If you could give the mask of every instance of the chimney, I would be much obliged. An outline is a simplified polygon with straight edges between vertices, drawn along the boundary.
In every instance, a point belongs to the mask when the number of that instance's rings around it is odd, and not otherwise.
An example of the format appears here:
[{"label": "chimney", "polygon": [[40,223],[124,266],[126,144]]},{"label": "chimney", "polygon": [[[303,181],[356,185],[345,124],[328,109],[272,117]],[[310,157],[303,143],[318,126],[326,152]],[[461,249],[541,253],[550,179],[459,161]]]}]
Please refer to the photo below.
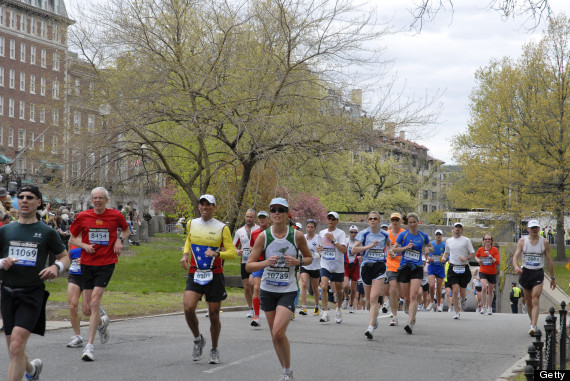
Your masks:
[{"label": "chimney", "polygon": [[395,133],[395,123],[391,122],[387,122],[386,124],[385,122],[385,132],[386,136],[393,137],[394,137]]},{"label": "chimney", "polygon": [[360,107],[362,106],[362,90],[360,89],[355,89],[351,91],[351,103],[352,103]]}]

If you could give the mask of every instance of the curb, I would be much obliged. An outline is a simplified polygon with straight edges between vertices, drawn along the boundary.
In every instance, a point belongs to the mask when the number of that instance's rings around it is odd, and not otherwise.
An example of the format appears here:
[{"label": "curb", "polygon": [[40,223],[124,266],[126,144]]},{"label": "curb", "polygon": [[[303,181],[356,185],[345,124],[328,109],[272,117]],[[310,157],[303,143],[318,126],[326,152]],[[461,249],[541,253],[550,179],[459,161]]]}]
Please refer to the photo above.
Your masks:
[{"label": "curb", "polygon": [[518,374],[524,371],[524,370],[526,366],[526,360],[528,359],[528,355],[526,355],[518,360],[518,361],[509,368],[502,373],[496,380],[497,381],[507,381]]}]

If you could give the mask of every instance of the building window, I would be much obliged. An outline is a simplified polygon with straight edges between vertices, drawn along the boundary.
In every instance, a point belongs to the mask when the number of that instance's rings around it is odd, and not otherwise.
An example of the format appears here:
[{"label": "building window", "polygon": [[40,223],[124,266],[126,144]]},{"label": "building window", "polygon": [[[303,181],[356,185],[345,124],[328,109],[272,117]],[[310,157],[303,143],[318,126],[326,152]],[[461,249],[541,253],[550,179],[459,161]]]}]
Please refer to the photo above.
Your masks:
[{"label": "building window", "polygon": [[46,38],[47,34],[47,28],[46,23],[43,19],[40,23],[40,37]]},{"label": "building window", "polygon": [[34,35],[34,37],[37,33],[36,22],[35,18],[30,18],[30,34]]},{"label": "building window", "polygon": [[5,38],[1,36],[0,37],[0,56],[4,57],[5,55]]},{"label": "building window", "polygon": [[72,179],[76,179],[79,177],[80,171],[80,161],[78,160],[74,160],[72,164],[71,175]]},{"label": "building window", "polygon": [[20,43],[20,61],[22,62],[26,62],[26,47],[25,43]]},{"label": "building window", "polygon": [[39,141],[40,151],[44,151],[45,147],[45,134],[41,134],[39,137]]},{"label": "building window", "polygon": [[45,49],[41,49],[41,51],[40,64],[42,68],[46,68],[47,67],[46,60],[46,51]]},{"label": "building window", "polygon": [[30,149],[34,149],[35,141],[35,135],[34,131],[30,131],[29,134],[29,147]]},{"label": "building window", "polygon": [[0,95],[0,115],[4,115],[4,96]]},{"label": "building window", "polygon": [[81,80],[77,79],[75,81],[75,88],[74,86],[75,91],[75,95],[80,95],[80,81]]},{"label": "building window", "polygon": [[32,94],[36,94],[36,85],[35,76],[36,75],[32,74],[30,76],[30,93]]},{"label": "building window", "polygon": [[45,106],[41,106],[40,109],[39,118],[39,122],[41,123],[45,123]]},{"label": "building window", "polygon": [[8,146],[11,147],[15,146],[14,145],[14,130],[13,128],[9,128],[8,142]]},{"label": "building window", "polygon": [[428,190],[424,190],[423,193],[423,199],[428,199],[429,197],[429,192]]},{"label": "building window", "polygon": [[58,109],[54,109],[52,112],[52,121],[53,125],[58,125],[59,123],[59,111]]},{"label": "building window", "polygon": [[433,201],[437,200],[437,192],[433,191],[432,194],[432,200],[435,200]]},{"label": "building window", "polygon": [[26,87],[26,76],[24,72],[20,72],[20,91],[25,91]]},{"label": "building window", "polygon": [[20,17],[20,31],[25,32],[26,32],[26,16],[25,14],[21,14]]},{"label": "building window", "polygon": [[12,40],[12,38],[9,42],[10,46],[9,55],[10,59],[11,59],[15,60],[16,55],[15,50],[15,40]]},{"label": "building window", "polygon": [[52,93],[52,97],[55,99],[59,99],[59,83],[56,79],[55,81],[53,81]]},{"label": "building window", "polygon": [[31,46],[30,53],[30,64],[35,65],[36,63],[36,48],[35,46]]},{"label": "building window", "polygon": [[46,79],[42,77],[40,80],[40,94],[41,96],[45,96],[46,94]]},{"label": "building window", "polygon": [[18,134],[18,148],[21,149],[25,147],[25,145],[26,131],[22,129],[19,129]]},{"label": "building window", "polygon": [[93,115],[88,115],[87,124],[87,128],[89,132],[93,132],[94,131],[95,119]]},{"label": "building window", "polygon": [[52,39],[57,42],[59,42],[59,26],[57,25],[53,25],[52,30]]},{"label": "building window", "polygon": [[20,99],[19,106],[19,118],[23,120],[25,119],[25,101],[21,100]]},{"label": "building window", "polygon": [[55,71],[59,71],[60,67],[60,57],[59,52],[54,52],[53,55],[53,70]]},{"label": "building window", "polygon": [[30,102],[29,108],[30,120],[31,122],[35,122],[35,104],[31,103]]},{"label": "building window", "polygon": [[15,29],[16,27],[16,19],[15,12],[11,10],[8,13],[8,22],[9,22],[8,26],[11,28]]},{"label": "building window", "polygon": [[0,86],[3,87],[4,87],[4,67],[0,66]]},{"label": "building window", "polygon": [[5,11],[4,7],[0,7],[0,26],[3,26],[5,22],[5,18],[4,17]]},{"label": "building window", "polygon": [[52,138],[52,153],[56,153],[58,150],[58,137],[57,135],[53,135]]},{"label": "building window", "polygon": [[4,146],[3,145],[3,126],[0,126],[0,145]]},{"label": "building window", "polygon": [[434,212],[438,209],[437,208],[436,206],[432,206],[431,209],[432,212]]},{"label": "building window", "polygon": [[423,212],[428,212],[428,205],[423,205]]},{"label": "building window", "polygon": [[12,118],[14,118],[15,114],[15,102],[14,98],[9,98],[9,103],[8,116]]},{"label": "building window", "polygon": [[74,127],[74,131],[77,135],[78,134],[80,133],[81,123],[81,115],[79,112],[75,112],[74,115],[73,123]]},{"label": "building window", "polygon": [[9,74],[9,88],[14,89],[15,89],[15,71],[14,69],[10,69]]},{"label": "building window", "polygon": [[91,82],[89,84],[89,95],[91,98],[94,94],[94,84],[95,83]]}]

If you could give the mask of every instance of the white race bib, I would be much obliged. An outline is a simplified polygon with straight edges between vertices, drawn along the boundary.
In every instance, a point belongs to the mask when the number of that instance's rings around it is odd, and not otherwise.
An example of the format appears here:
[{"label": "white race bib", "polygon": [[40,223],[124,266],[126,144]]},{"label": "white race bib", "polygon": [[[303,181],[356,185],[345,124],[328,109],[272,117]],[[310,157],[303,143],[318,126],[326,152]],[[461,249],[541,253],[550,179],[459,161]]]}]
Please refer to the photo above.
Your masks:
[{"label": "white race bib", "polygon": [[323,248],[321,255],[322,258],[326,260],[335,260],[336,258],[336,249],[334,248]]},{"label": "white race bib", "polygon": [[404,253],[404,254],[403,258],[408,261],[411,261],[418,262],[421,256],[419,251],[410,249],[407,249]]},{"label": "white race bib", "polygon": [[8,256],[16,259],[17,260],[13,265],[32,267],[36,265],[37,258],[38,252],[37,243],[29,242],[14,241],[10,241],[9,252]]},{"label": "white race bib", "polygon": [[465,273],[465,266],[453,266],[453,270],[455,274],[461,274]]},{"label": "white race bib", "polygon": [[242,263],[246,263],[250,254],[251,250],[250,248],[244,248],[242,254]]},{"label": "white race bib", "polygon": [[434,263],[441,263],[441,256],[439,255],[434,255],[430,257],[433,259]]},{"label": "white race bib", "polygon": [[81,271],[80,258],[78,258],[73,260],[72,261],[69,270],[69,272],[70,274],[79,275],[81,274]]},{"label": "white race bib", "polygon": [[208,269],[196,269],[194,275],[194,282],[201,285],[205,285],[209,283],[213,278],[213,274],[212,270]]},{"label": "white race bib", "polygon": [[265,268],[267,269],[265,282],[269,285],[278,286],[287,286],[289,283],[289,267],[270,267]]},{"label": "white race bib", "polygon": [[492,258],[490,257],[482,257],[482,264],[485,265],[492,265],[493,263]]},{"label": "white race bib", "polygon": [[386,254],[384,250],[378,249],[369,249],[367,255],[369,259],[376,261],[385,261],[386,259]]},{"label": "white race bib", "polygon": [[89,231],[89,240],[90,244],[109,245],[109,241],[110,237],[109,229],[103,228],[90,228]]},{"label": "white race bib", "polygon": [[526,254],[524,254],[523,259],[525,265],[530,266],[540,266],[542,263],[542,255]]}]

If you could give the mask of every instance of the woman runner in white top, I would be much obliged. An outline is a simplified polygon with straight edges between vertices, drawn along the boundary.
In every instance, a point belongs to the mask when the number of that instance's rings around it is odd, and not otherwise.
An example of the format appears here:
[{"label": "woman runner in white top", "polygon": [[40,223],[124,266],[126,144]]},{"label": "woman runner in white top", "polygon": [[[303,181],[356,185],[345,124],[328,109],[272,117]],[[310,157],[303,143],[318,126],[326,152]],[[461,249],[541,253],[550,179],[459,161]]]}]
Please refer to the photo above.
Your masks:
[{"label": "woman runner in white top", "polygon": [[[261,299],[261,308],[265,312],[275,350],[283,370],[282,381],[294,379],[290,361],[290,346],[286,333],[287,328],[294,310],[294,301],[298,292],[295,267],[312,263],[312,256],[303,233],[290,227],[288,223],[288,213],[289,209],[287,201],[282,198],[274,198],[270,204],[270,214],[273,224],[271,228],[261,233],[255,242],[246,265],[247,272],[253,272],[263,269],[260,295]],[[265,260],[258,262],[261,251],[265,252]],[[297,249],[301,252],[302,256],[298,257]]]}]

